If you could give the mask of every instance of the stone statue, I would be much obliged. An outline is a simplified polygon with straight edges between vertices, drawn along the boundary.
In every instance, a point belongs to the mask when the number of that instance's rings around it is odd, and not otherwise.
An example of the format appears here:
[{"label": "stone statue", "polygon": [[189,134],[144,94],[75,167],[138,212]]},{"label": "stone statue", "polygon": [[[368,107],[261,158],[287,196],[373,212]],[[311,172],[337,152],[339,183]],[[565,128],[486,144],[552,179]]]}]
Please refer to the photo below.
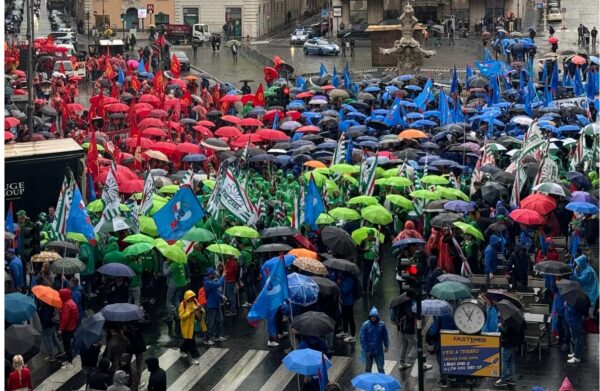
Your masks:
[{"label": "stone statue", "polygon": [[396,40],[393,47],[387,49],[379,48],[380,52],[385,55],[396,54],[398,61],[398,71],[401,73],[407,73],[414,70],[415,64],[420,63],[420,57],[430,57],[436,54],[435,50],[426,50],[422,49],[419,43],[413,37],[413,32],[418,21],[414,14],[414,10],[409,3],[404,8],[404,13],[400,16],[399,21],[401,25],[402,36],[400,40]]}]

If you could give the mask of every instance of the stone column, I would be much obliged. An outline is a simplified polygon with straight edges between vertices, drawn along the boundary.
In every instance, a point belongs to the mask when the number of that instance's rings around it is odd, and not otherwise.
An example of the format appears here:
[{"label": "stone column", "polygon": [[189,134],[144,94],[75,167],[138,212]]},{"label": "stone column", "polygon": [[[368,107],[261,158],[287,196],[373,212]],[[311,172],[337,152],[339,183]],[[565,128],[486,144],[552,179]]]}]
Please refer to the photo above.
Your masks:
[{"label": "stone column", "polygon": [[369,24],[376,24],[380,22],[383,18],[383,0],[367,0],[367,15]]},{"label": "stone column", "polygon": [[342,9],[342,16],[341,20],[347,28],[350,26],[350,0],[343,0],[341,1]]}]

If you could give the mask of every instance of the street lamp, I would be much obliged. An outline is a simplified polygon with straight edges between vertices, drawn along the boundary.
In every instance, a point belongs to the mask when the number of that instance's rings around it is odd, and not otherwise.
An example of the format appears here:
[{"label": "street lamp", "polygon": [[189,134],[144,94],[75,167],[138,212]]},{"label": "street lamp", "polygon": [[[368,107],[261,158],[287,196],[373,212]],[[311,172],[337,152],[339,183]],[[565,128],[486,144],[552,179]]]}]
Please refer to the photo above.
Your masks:
[{"label": "street lamp", "polygon": [[123,13],[121,14],[122,28],[123,26],[122,31],[123,41],[125,41],[125,13]]}]

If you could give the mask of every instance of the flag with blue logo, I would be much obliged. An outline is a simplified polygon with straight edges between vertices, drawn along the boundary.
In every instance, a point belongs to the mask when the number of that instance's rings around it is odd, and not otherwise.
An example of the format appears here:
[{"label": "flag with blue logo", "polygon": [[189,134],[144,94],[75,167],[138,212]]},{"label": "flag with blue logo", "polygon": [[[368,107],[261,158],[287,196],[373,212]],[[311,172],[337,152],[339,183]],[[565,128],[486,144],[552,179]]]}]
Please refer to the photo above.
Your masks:
[{"label": "flag with blue logo", "polygon": [[337,88],[339,87],[340,83],[339,77],[337,73],[336,67],[334,64],[332,80],[332,85]]},{"label": "flag with blue logo", "polygon": [[441,88],[438,97],[438,104],[437,109],[440,113],[440,125],[445,125],[449,123],[449,113],[448,100],[446,95],[443,90]]},{"label": "flag with blue logo", "polygon": [[88,202],[91,202],[96,200],[96,193],[93,180],[92,175],[89,171],[87,174],[87,182],[88,198]]},{"label": "flag with blue logo", "polygon": [[346,146],[345,159],[347,164],[352,164],[352,160],[353,142],[351,135],[348,139],[347,143],[346,141]]},{"label": "flag with blue logo", "polygon": [[318,229],[316,222],[320,214],[325,212],[324,204],[319,190],[312,175],[307,185],[305,193],[305,222],[309,224],[312,229]]},{"label": "flag with blue logo", "polygon": [[432,91],[433,83],[431,79],[428,79],[423,89],[419,95],[414,99],[414,102],[419,110],[424,110],[427,103],[431,100],[433,96]]},{"label": "flag with blue logo", "polygon": [[501,61],[485,61],[483,62],[476,62],[475,64],[478,68],[481,74],[488,79],[492,77],[500,74],[502,69]]},{"label": "flag with blue logo", "polygon": [[396,97],[385,118],[384,123],[389,127],[391,127],[399,125],[401,121],[401,101],[399,97]]},{"label": "flag with blue logo", "polygon": [[466,66],[466,74],[465,83],[466,89],[469,89],[469,79],[473,76],[473,72],[471,67],[468,63]]},{"label": "flag with blue logo", "polygon": [[190,188],[186,186],[180,188],[170,201],[152,216],[158,228],[158,232],[160,237],[166,240],[177,240],[184,236],[205,214],[205,212]]},{"label": "flag with blue logo", "polygon": [[117,82],[122,86],[124,85],[126,78],[125,80],[125,75],[121,67],[118,67],[118,75]]},{"label": "flag with blue logo", "polygon": [[289,293],[287,281],[287,277],[285,271],[285,262],[282,256],[277,262],[275,266],[271,271],[261,291],[248,313],[247,319],[251,324],[255,326],[257,322],[266,318],[270,314],[276,312],[279,308],[289,297]]},{"label": "flag with blue logo", "polygon": [[344,67],[343,75],[344,79],[344,88],[349,91],[351,90],[352,84],[351,77],[349,71],[348,64],[346,63]]},{"label": "flag with blue logo", "polygon": [[142,73],[146,72],[144,59],[142,56],[142,58],[139,62],[137,69],[138,73]]},{"label": "flag with blue logo", "polygon": [[305,91],[306,87],[306,80],[300,75],[299,74],[296,78],[296,87],[300,88],[303,91]]},{"label": "flag with blue logo", "polygon": [[579,68],[576,68],[575,74],[575,78],[574,95],[577,96],[581,96],[584,92],[584,88],[583,88],[581,72]]},{"label": "flag with blue logo", "polygon": [[6,232],[15,233],[14,219],[13,208],[13,204],[14,203],[10,202],[5,221],[5,230]]},{"label": "flag with blue logo", "polygon": [[82,196],[77,184],[75,184],[73,192],[72,201],[66,225],[66,231],[70,232],[83,234],[88,240],[95,240],[94,229],[92,225],[91,220],[87,213]]},{"label": "flag with blue logo", "polygon": [[277,112],[276,115],[274,117],[272,125],[272,129],[278,129],[279,127],[279,115]]},{"label": "flag with blue logo", "polygon": [[326,73],[327,75],[327,71],[323,63],[321,61],[319,72],[319,76],[321,77],[325,75]]}]

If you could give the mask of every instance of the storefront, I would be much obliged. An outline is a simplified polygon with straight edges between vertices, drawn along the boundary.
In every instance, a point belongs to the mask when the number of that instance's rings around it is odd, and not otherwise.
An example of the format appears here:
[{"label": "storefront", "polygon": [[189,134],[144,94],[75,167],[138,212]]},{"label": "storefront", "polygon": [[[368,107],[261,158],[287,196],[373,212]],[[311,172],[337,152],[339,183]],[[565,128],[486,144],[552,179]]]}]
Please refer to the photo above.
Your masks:
[{"label": "storefront", "polygon": [[233,32],[232,36],[237,37],[242,37],[242,7],[226,7],[225,12],[225,20],[231,24],[230,31]]},{"label": "storefront", "polygon": [[485,0],[485,19],[488,21],[492,21],[499,17],[504,15],[504,9],[505,7],[504,0]]},{"label": "storefront", "polygon": [[155,25],[165,24],[169,24],[169,15],[161,12],[155,15],[155,19],[154,21]]},{"label": "storefront", "polygon": [[183,23],[189,25],[193,25],[199,23],[199,9],[197,8],[183,8]]}]

